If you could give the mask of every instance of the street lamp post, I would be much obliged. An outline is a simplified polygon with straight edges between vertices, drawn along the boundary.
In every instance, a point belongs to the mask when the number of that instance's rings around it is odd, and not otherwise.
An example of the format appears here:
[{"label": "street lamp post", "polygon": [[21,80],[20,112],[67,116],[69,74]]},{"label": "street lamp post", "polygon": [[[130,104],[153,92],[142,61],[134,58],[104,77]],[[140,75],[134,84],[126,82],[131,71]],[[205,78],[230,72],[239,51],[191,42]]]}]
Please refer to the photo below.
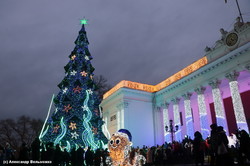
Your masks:
[{"label": "street lamp post", "polygon": [[165,128],[166,132],[170,132],[171,134],[171,138],[173,144],[174,138],[174,133],[178,131],[179,126],[177,125],[173,126],[173,120],[169,120],[169,126],[166,125]]}]

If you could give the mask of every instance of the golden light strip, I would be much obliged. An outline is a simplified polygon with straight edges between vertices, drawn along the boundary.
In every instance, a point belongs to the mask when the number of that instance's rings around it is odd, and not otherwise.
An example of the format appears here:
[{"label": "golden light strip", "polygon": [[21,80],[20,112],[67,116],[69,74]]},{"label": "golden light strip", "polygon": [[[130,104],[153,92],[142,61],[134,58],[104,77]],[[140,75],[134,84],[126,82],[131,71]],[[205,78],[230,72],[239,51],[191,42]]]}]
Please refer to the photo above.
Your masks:
[{"label": "golden light strip", "polygon": [[123,80],[116,85],[110,90],[104,94],[103,99],[105,99],[121,88],[124,88],[122,87],[133,89],[140,90],[148,92],[156,92],[162,89],[179,80],[197,70],[207,64],[208,62],[206,57],[204,57],[196,61],[180,71],[176,73],[160,83],[154,86],[155,85],[151,85],[134,82],[125,80]]},{"label": "golden light strip", "polygon": [[171,76],[165,80],[160,83],[154,86],[156,86],[156,91],[158,91],[166,87],[175,82],[188,75],[202,67],[208,63],[206,62],[208,62],[206,57],[204,57],[200,59],[191,64],[175,74]]},{"label": "golden light strip", "polygon": [[146,84],[139,83],[125,80],[123,80],[120,82],[110,90],[104,94],[103,99],[104,99],[111,95],[116,91],[119,89],[124,87],[127,88],[133,89],[140,90],[148,92],[152,92],[151,93],[156,91],[155,88],[155,86]]}]

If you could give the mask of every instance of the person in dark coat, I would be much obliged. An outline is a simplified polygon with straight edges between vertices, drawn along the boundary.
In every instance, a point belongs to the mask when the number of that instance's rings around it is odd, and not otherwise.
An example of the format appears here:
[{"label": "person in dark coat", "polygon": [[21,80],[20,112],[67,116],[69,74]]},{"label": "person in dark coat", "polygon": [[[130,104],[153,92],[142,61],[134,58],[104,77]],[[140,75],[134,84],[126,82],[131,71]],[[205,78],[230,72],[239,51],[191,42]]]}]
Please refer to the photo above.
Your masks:
[{"label": "person in dark coat", "polygon": [[229,143],[226,133],[223,128],[224,127],[220,126],[217,129],[217,142],[218,140],[217,145],[218,145],[217,150],[217,158],[216,165],[218,166],[222,166],[224,165],[229,166],[233,164],[233,162],[229,154],[228,143]]},{"label": "person in dark coat", "polygon": [[101,153],[100,149],[97,149],[94,155],[94,165],[96,166],[100,166],[101,164]]},{"label": "person in dark coat", "polygon": [[54,166],[58,166],[61,165],[62,161],[62,152],[58,143],[56,146],[55,152],[54,150],[53,162],[52,162]]},{"label": "person in dark coat", "polygon": [[217,150],[218,144],[217,137],[218,139],[217,134],[217,127],[218,127],[216,123],[215,123],[211,125],[210,126],[211,130],[210,137],[208,142],[210,146],[209,147],[209,151],[211,159],[210,162],[210,166],[214,166],[216,161],[217,155]]},{"label": "person in dark coat", "polygon": [[87,166],[92,166],[93,164],[94,157],[93,152],[92,152],[90,147],[89,147],[85,154],[85,161]]},{"label": "person in dark coat", "polygon": [[239,160],[240,164],[245,164],[244,161],[245,163],[244,155],[250,162],[250,138],[248,134],[245,130],[240,130],[242,131],[238,131],[236,134],[237,139],[238,139],[240,144],[239,151]]},{"label": "person in dark coat", "polygon": [[62,155],[63,156],[63,160],[62,158],[63,164],[65,166],[69,166],[70,159],[70,155],[65,148]]},{"label": "person in dark coat", "polygon": [[71,164],[72,166],[76,166],[77,162],[77,154],[75,149],[74,147],[71,151]]},{"label": "person in dark coat", "polygon": [[84,162],[84,153],[85,153],[82,147],[79,147],[76,152],[77,166],[83,166]]},{"label": "person in dark coat", "polygon": [[201,164],[203,166],[204,164],[204,160],[205,146],[205,142],[202,137],[201,133],[198,131],[197,130],[194,134],[194,138],[195,136],[193,143],[193,150],[195,162],[195,165],[198,166],[198,164]]}]

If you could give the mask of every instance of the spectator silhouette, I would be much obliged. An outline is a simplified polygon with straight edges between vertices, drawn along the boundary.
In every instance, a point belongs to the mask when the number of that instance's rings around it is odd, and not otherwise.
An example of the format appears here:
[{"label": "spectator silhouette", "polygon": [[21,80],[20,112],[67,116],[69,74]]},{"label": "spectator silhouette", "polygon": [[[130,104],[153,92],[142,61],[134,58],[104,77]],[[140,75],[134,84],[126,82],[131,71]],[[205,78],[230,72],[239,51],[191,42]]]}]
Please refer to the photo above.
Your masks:
[{"label": "spectator silhouette", "polygon": [[65,166],[69,166],[70,159],[70,155],[65,148],[62,155],[63,156],[63,160],[62,158],[63,164]]},{"label": "spectator silhouette", "polygon": [[53,143],[50,143],[46,144],[46,149],[47,151],[45,153],[45,157],[44,155],[45,159],[45,160],[50,161],[52,161],[54,157],[54,154]]},{"label": "spectator silhouette", "polygon": [[62,159],[62,152],[58,143],[56,146],[55,152],[54,150],[53,162],[52,162],[54,166],[56,166],[61,165]]},{"label": "spectator silhouette", "polygon": [[34,138],[36,139],[32,142],[31,146],[32,154],[32,159],[35,160],[39,160],[40,158],[40,143],[39,138]]},{"label": "spectator silhouette", "polygon": [[100,166],[101,162],[101,153],[100,149],[97,149],[94,155],[94,165],[96,166]]},{"label": "spectator silhouette", "polygon": [[82,147],[79,147],[76,152],[77,165],[76,163],[77,166],[82,166],[84,163],[84,151]]},{"label": "spectator silhouette", "polygon": [[197,130],[194,134],[194,138],[195,136],[193,143],[193,151],[194,155],[195,163],[196,166],[200,163],[203,166],[204,164],[204,160],[205,146],[205,142],[202,138],[202,136],[200,132],[198,131]]},{"label": "spectator silhouette", "polygon": [[211,159],[210,160],[210,166],[214,166],[215,164],[216,159],[217,157],[217,153],[218,143],[217,138],[218,140],[217,131],[217,124],[215,123],[211,125],[210,126],[211,130],[210,137],[208,143],[210,144],[209,148],[210,148],[209,150]]},{"label": "spectator silhouette", "polygon": [[76,166],[77,162],[77,153],[75,149],[75,146],[71,151],[71,162],[72,166]]},{"label": "spectator silhouette", "polygon": [[87,166],[92,166],[93,165],[93,161],[94,155],[93,157],[93,152],[92,152],[90,147],[88,147],[88,149],[85,154],[85,161]]},{"label": "spectator silhouette", "polygon": [[227,137],[225,131],[224,131],[222,126],[218,126],[220,127],[217,127],[217,143],[218,147],[217,148],[217,159],[216,164],[217,166],[221,166],[225,165],[227,166],[232,165],[232,162],[230,157],[229,156],[228,144],[229,142]]},{"label": "spectator silhouette", "polygon": [[245,130],[242,130],[236,133],[237,139],[238,139],[240,144],[239,151],[239,160],[240,164],[246,164],[244,163],[246,159],[245,160],[244,155],[250,162],[250,138],[248,134]]}]

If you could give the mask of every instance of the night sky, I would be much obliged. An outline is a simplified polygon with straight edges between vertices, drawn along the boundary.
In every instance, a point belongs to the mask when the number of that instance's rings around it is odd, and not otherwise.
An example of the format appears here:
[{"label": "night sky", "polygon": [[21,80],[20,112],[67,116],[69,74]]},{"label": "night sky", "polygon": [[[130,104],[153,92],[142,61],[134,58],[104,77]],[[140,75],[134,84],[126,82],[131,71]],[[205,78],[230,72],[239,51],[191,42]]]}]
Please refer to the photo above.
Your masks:
[{"label": "night sky", "polygon": [[[219,29],[223,28],[229,32],[232,28],[238,13],[235,0],[230,0],[226,3],[222,0],[72,0],[0,0],[0,100],[1,110],[0,119],[9,118],[15,118],[22,115],[45,119],[52,95],[59,92],[58,84],[64,77],[64,67],[69,61],[68,56],[74,48],[74,42],[81,27],[80,19],[85,18],[89,20],[86,29],[90,44],[89,49],[93,57],[92,63],[95,68],[94,75],[102,75],[106,77],[109,84],[113,86],[122,80],[127,80],[155,85],[188,65],[204,56],[204,47],[213,45],[221,37]],[[250,21],[250,0],[239,0],[244,21]]]}]

